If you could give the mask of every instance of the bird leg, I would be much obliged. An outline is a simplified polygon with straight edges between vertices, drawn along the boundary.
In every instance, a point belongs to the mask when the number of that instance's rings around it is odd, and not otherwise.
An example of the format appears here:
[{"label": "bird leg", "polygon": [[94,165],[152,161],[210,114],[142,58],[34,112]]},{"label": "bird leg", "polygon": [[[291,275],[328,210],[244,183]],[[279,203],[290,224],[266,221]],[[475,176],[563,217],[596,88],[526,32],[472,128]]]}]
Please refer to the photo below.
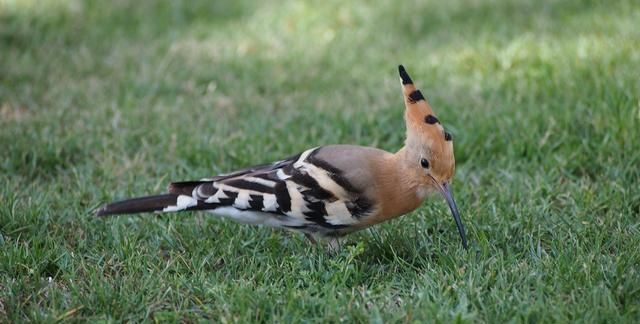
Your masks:
[{"label": "bird leg", "polygon": [[[326,247],[328,253],[333,255],[337,255],[339,253],[341,246],[340,242],[337,237],[333,237],[328,240]],[[313,235],[309,233],[303,233],[305,236],[309,241],[311,243],[315,246],[319,246],[320,245]]]},{"label": "bird leg", "polygon": [[341,246],[340,242],[339,242],[338,238],[334,237],[333,237],[328,241],[327,248],[328,252],[331,254],[336,255],[339,253]]},{"label": "bird leg", "polygon": [[304,233],[305,236],[312,244],[317,246],[318,244],[317,240],[313,237],[313,235],[309,233]]}]

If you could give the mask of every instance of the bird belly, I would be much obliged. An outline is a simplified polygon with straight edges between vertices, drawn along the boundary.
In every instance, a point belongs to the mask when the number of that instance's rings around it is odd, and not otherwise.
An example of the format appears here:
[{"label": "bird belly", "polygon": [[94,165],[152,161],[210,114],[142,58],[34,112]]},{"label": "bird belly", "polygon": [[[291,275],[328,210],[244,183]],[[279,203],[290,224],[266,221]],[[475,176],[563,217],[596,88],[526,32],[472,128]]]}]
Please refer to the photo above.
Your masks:
[{"label": "bird belly", "polygon": [[263,212],[248,210],[242,210],[232,207],[226,206],[208,210],[206,211],[241,223],[255,225],[262,225],[274,227],[298,226],[302,226],[305,224],[299,220],[290,217]]},{"label": "bird belly", "polygon": [[250,225],[256,225],[287,229],[287,230],[301,232],[328,237],[339,237],[361,229],[356,226],[351,226],[338,229],[327,228],[311,222],[289,216],[264,212],[247,210],[241,210],[233,207],[225,206],[205,211],[237,222]]}]

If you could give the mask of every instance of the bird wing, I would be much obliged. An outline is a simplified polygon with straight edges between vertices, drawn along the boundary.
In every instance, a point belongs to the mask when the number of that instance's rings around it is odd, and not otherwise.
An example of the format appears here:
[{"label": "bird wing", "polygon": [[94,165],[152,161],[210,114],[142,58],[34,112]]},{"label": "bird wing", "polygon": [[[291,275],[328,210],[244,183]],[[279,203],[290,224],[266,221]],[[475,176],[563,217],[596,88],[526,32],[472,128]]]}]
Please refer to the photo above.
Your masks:
[{"label": "bird wing", "polygon": [[360,218],[365,217],[373,212],[375,208],[372,197],[366,193],[366,188],[362,188],[345,176],[344,170],[336,167],[322,157],[321,151],[327,151],[321,147],[317,147],[276,163],[248,168],[201,181],[171,183],[169,191],[173,194],[185,195],[194,200],[179,206],[168,206],[165,211],[190,210],[207,210],[240,219],[246,218],[248,212],[253,217],[273,218],[278,222],[261,222],[312,232],[333,232],[347,229],[358,222]]}]

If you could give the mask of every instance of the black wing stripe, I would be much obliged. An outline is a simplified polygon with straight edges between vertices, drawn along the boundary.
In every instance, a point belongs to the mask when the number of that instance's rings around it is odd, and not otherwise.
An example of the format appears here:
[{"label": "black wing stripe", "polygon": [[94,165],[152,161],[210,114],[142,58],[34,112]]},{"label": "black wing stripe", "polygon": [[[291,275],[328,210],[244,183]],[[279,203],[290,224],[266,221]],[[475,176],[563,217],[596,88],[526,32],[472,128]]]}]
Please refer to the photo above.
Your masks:
[{"label": "black wing stripe", "polygon": [[215,176],[206,181],[219,181],[238,177],[254,173],[261,174],[265,173],[266,175],[270,171],[281,168],[290,164],[296,161],[300,157],[301,153],[292,156],[276,163],[256,165],[242,169],[232,171],[228,173]]},{"label": "black wing stripe", "polygon": [[219,198],[219,205],[224,206],[228,206],[233,205],[238,195],[238,193],[236,192],[225,190],[224,189],[222,193],[226,196],[228,197],[224,198]]},{"label": "black wing stripe", "polygon": [[357,217],[361,217],[367,215],[374,207],[373,203],[369,200],[363,197],[359,197],[353,201],[346,204],[347,209],[348,209],[352,216]]},{"label": "black wing stripe", "polygon": [[287,186],[285,180],[277,183],[275,187],[275,191],[276,201],[279,207],[279,211],[283,213],[290,212],[291,210],[291,198],[289,194]]},{"label": "black wing stripe", "polygon": [[227,186],[239,189],[250,190],[265,193],[269,193],[273,194],[276,190],[274,188],[259,183],[253,182],[248,181],[242,178],[231,180],[223,182],[226,187]]},{"label": "black wing stripe", "polygon": [[276,182],[280,181],[275,173],[276,172],[271,171],[271,172],[258,173],[250,175],[253,177],[262,179]]},{"label": "black wing stripe", "polygon": [[197,187],[196,189],[196,193],[198,198],[203,198],[205,199],[215,194],[218,190],[211,181],[208,183],[204,183]]},{"label": "black wing stripe", "polygon": [[313,152],[307,157],[307,161],[312,164],[327,171],[331,179],[347,191],[354,193],[361,193],[361,191],[356,188],[342,175],[342,171],[325,161],[317,157],[316,154],[319,150],[319,149]]},{"label": "black wing stripe", "polygon": [[264,200],[263,196],[259,195],[250,195],[249,203],[250,207],[250,209],[258,211],[261,211],[264,207],[263,200]]},{"label": "black wing stripe", "polygon": [[273,164],[271,169],[276,169],[281,168],[290,164],[298,160],[302,153],[300,153],[295,155],[294,155],[287,158],[274,164]]},{"label": "black wing stripe", "polygon": [[326,209],[325,203],[322,201],[313,201],[315,202],[306,201],[306,205],[309,211],[304,212],[305,219],[314,223],[317,225],[327,228],[337,229],[347,227],[347,225],[337,224],[339,225],[332,224],[328,222],[326,216],[328,216]]},{"label": "black wing stripe", "polygon": [[334,194],[320,186],[316,179],[305,173],[295,170],[291,176],[291,180],[297,184],[307,188],[306,190],[302,190],[301,193],[305,196],[310,196],[320,200],[334,200],[336,199]]}]

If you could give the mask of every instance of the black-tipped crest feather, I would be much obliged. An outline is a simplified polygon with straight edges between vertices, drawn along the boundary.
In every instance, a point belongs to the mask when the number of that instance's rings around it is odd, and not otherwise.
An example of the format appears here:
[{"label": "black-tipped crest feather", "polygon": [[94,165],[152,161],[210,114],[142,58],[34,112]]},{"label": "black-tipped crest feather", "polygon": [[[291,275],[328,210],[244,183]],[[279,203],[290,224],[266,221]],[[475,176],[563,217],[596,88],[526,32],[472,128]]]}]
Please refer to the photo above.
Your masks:
[{"label": "black-tipped crest feather", "polygon": [[413,82],[412,80],[406,71],[403,65],[399,65],[398,68],[400,77],[403,85],[409,84],[413,84]]}]

